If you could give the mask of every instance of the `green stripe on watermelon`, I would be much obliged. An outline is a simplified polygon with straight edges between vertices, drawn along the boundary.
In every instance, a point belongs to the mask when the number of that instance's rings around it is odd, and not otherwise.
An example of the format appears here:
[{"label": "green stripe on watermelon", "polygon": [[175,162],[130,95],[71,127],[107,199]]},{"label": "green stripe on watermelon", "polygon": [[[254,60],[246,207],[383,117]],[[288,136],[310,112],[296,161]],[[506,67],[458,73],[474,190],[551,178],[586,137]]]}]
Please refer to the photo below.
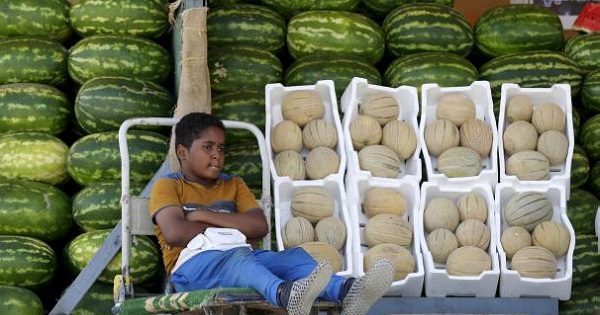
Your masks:
[{"label": "green stripe on watermelon", "polygon": [[[212,113],[221,119],[239,121],[251,123],[260,129],[264,136],[265,120],[265,100],[264,91],[252,90],[239,90],[241,91],[230,92],[215,96],[212,100]],[[255,136],[250,132],[246,130],[230,128],[226,130],[226,141],[228,146],[231,144],[248,141],[256,141]]]},{"label": "green stripe on watermelon", "polygon": [[67,159],[69,148],[62,140],[55,136],[46,133],[36,132],[21,132],[0,136],[0,178],[9,179],[18,179],[34,181],[46,183],[53,185],[65,183],[68,179],[67,166]]},{"label": "green stripe on watermelon", "polygon": [[581,145],[590,159],[596,161],[600,160],[600,114],[597,114],[587,120],[582,126],[580,132],[579,138]]},{"label": "green stripe on watermelon", "polygon": [[410,3],[399,6],[388,14],[383,21],[382,28],[384,32],[387,49],[396,57],[421,52],[442,52],[455,53],[462,56],[467,56],[474,47],[474,39],[471,26],[466,18],[458,11],[446,5],[434,3]]},{"label": "green stripe on watermelon", "polygon": [[28,289],[15,286],[0,285],[0,314],[14,314],[41,315],[45,314],[43,304],[40,298],[32,291]]},{"label": "green stripe on watermelon", "polygon": [[272,8],[283,15],[287,19],[289,19],[295,15],[305,11],[316,10],[353,11],[359,4],[360,0],[338,0],[316,1],[279,0],[263,0],[260,2]]},{"label": "green stripe on watermelon", "polygon": [[576,34],[568,39],[563,50],[568,57],[577,62],[583,71],[587,73],[597,70],[600,70],[600,33],[591,33],[589,34]]},{"label": "green stripe on watermelon", "polygon": [[68,96],[60,90],[50,85],[34,83],[14,83],[10,84],[0,85],[0,133],[8,133],[32,131],[41,132],[57,135],[66,129],[70,122],[71,114],[71,102]]},{"label": "green stripe on watermelon", "polygon": [[[74,103],[75,115],[81,127],[89,133],[95,133],[107,131],[117,131],[125,120],[136,117],[171,117],[176,102],[173,95],[163,86],[152,81],[128,77],[96,77],[84,83],[79,90]],[[161,128],[144,128],[160,132]]]},{"label": "green stripe on watermelon", "polygon": [[211,91],[216,94],[237,91],[243,89],[247,89],[264,90],[264,86],[269,83],[275,83],[281,81],[283,70],[283,66],[278,57],[269,51],[247,46],[228,46],[223,48],[209,50],[207,58],[209,70]]},{"label": "green stripe on watermelon", "polygon": [[82,39],[70,48],[67,65],[69,75],[75,82],[82,84],[95,77],[102,76],[129,76],[161,83],[165,81],[172,71],[172,61],[171,54],[162,46],[150,39],[135,36],[121,35],[93,35]]},{"label": "green stripe on watermelon", "polygon": [[73,4],[70,10],[69,15],[71,25],[75,32],[82,37],[86,37],[100,34],[129,35],[150,38],[158,38],[167,32],[170,27],[168,19],[169,11],[167,4],[161,0],[125,0],[115,1],[93,0],[88,0],[84,1],[79,1]]},{"label": "green stripe on watermelon", "polygon": [[371,64],[359,58],[350,56],[320,55],[309,55],[293,62],[286,70],[284,77],[284,85],[291,86],[312,85],[321,80],[333,80],[337,97],[340,98],[353,77],[359,77],[364,78],[371,84],[379,85],[382,84],[381,74],[377,68]]},{"label": "green stripe on watermelon", "polygon": [[570,198],[567,202],[567,214],[576,234],[595,234],[595,219],[596,213],[600,204],[595,195],[588,191],[580,188],[576,188],[570,190]]},{"label": "green stripe on watermelon", "polygon": [[358,13],[343,11],[328,11],[312,10],[299,13],[293,16],[288,23],[287,36],[287,46],[291,56],[296,59],[315,54],[350,55],[364,60],[372,64],[378,63],[383,56],[385,48],[385,41],[383,32],[379,24],[367,17]]},{"label": "green stripe on watermelon", "polygon": [[582,233],[578,234],[576,230],[576,241],[574,250],[572,263],[573,267],[572,280],[572,285],[576,286],[594,284],[600,284],[600,253],[598,250],[598,238],[594,233],[586,234]]},{"label": "green stripe on watermelon", "polygon": [[16,235],[33,237],[45,241],[51,241],[59,239],[66,235],[69,231],[72,225],[71,200],[69,196],[60,189],[48,184],[19,180],[0,180],[0,223],[0,234],[9,235]]},{"label": "green stripe on watermelon", "polygon": [[269,51],[273,53],[277,53],[282,50],[285,45],[286,27],[286,21],[279,13],[268,7],[260,5],[248,4],[240,4],[217,8],[208,11],[206,26],[208,35],[207,39],[209,48],[221,47],[229,45],[245,45]]},{"label": "green stripe on watermelon", "polygon": [[597,198],[600,198],[600,161],[596,161],[591,170],[589,179],[587,184],[587,188],[590,192],[594,193]]},{"label": "green stripe on watermelon", "polygon": [[591,72],[584,78],[581,93],[581,98],[584,108],[594,114],[600,113],[600,69],[595,71]]},{"label": "green stripe on watermelon", "polygon": [[[153,242],[150,237],[143,235],[138,235],[133,238],[131,247],[130,268],[130,273],[133,283],[139,284],[151,278],[160,269],[161,257],[160,251],[157,244]],[[65,247],[65,250],[67,266],[73,275],[77,275],[89,262],[102,245],[104,241],[110,233],[110,229],[86,232],[81,234],[72,239]],[[98,281],[105,283],[112,284],[115,276],[122,274],[121,265],[121,252],[119,251],[113,258],[98,277]]]},{"label": "green stripe on watermelon", "polygon": [[578,139],[579,132],[581,125],[581,118],[580,109],[574,104],[572,104],[572,117],[573,129],[574,137],[577,141]]},{"label": "green stripe on watermelon", "polygon": [[581,187],[585,184],[589,177],[590,169],[589,161],[586,153],[584,149],[577,143],[575,143],[572,158],[571,166],[571,170],[570,185],[571,189]]},{"label": "green stripe on watermelon", "polygon": [[40,38],[11,38],[0,41],[0,78],[0,84],[17,83],[35,83],[48,84],[54,86],[60,86],[67,82],[68,78],[67,67],[68,51],[60,42],[48,39]]},{"label": "green stripe on watermelon", "polygon": [[0,271],[0,285],[18,286],[29,289],[39,289],[49,284],[52,280],[57,269],[57,258],[53,249],[45,242],[35,238],[11,235],[0,235]]},{"label": "green stripe on watermelon", "polygon": [[[121,178],[121,162],[118,139],[118,132],[111,131],[92,134],[82,137],[72,144],[68,152],[67,171],[76,182],[83,186],[98,182],[117,180]],[[127,135],[130,158],[130,180],[138,182],[146,182],[151,179],[155,172],[165,160],[168,148],[168,140],[166,136],[152,131],[136,130],[130,130]]]},{"label": "green stripe on watermelon", "polygon": [[559,301],[559,315],[585,315],[600,314],[600,295],[597,293],[600,292],[600,284],[590,284],[592,285],[578,286],[573,286],[571,289],[571,298],[566,301]]},{"label": "green stripe on watermelon", "polygon": [[0,13],[0,20],[3,21],[0,25],[0,37],[29,36],[35,37],[36,36],[48,38],[63,42],[70,38],[72,34],[72,30],[69,20],[69,3],[65,1],[18,0],[20,1],[4,1]]},{"label": "green stripe on watermelon", "polygon": [[258,199],[262,194],[262,162],[257,142],[247,142],[245,143],[239,143],[227,147],[226,162],[222,173],[241,177]]}]

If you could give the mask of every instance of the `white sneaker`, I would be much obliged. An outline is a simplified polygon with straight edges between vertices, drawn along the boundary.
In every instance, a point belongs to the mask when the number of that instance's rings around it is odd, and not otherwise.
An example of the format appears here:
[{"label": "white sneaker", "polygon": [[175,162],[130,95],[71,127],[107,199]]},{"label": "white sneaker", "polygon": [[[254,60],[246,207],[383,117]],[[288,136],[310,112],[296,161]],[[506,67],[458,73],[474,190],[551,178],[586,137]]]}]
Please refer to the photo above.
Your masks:
[{"label": "white sneaker", "polygon": [[326,261],[320,261],[308,277],[298,280],[293,283],[290,295],[286,309],[289,315],[306,315],[310,314],[311,309],[316,299],[325,288],[331,278],[332,270],[330,263]]},{"label": "white sneaker", "polygon": [[362,315],[366,314],[372,305],[388,291],[393,281],[394,273],[394,268],[392,263],[386,258],[377,260],[363,276],[355,280],[343,301],[343,307],[341,315]]}]

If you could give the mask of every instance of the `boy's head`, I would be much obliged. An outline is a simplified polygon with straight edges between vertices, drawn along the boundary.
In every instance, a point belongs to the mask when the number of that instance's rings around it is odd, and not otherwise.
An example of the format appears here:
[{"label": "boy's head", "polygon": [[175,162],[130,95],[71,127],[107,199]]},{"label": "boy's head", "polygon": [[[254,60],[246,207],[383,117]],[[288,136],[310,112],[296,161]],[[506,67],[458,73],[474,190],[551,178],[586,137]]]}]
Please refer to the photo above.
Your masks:
[{"label": "boy's head", "polygon": [[186,148],[190,149],[194,141],[202,136],[205,131],[210,127],[216,127],[225,132],[225,127],[222,121],[216,117],[207,113],[193,112],[182,117],[175,127],[175,146],[183,145]]}]

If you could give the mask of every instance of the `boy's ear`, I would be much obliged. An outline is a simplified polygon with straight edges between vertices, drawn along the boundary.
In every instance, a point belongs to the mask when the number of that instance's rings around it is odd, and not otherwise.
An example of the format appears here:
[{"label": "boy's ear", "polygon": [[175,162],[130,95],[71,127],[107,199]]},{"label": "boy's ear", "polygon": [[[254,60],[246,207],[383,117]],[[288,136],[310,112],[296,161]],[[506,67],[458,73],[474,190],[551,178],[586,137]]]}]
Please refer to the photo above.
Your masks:
[{"label": "boy's ear", "polygon": [[177,144],[176,152],[177,156],[180,160],[184,160],[188,158],[187,157],[188,151],[186,147],[180,144],[178,146]]}]

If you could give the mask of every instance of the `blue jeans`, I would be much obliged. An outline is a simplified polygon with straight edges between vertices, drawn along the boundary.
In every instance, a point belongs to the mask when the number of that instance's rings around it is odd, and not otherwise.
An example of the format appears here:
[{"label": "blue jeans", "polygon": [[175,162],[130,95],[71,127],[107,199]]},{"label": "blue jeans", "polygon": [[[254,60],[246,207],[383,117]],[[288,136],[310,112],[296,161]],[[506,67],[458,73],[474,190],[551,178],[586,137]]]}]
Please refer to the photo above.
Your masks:
[{"label": "blue jeans", "polygon": [[[309,275],[318,263],[301,247],[287,249],[283,251],[255,250],[244,247],[239,247],[225,251],[213,250],[202,252],[187,261],[171,275],[171,281],[174,286],[175,290],[179,292],[222,287],[246,287],[255,289],[263,295],[268,302],[274,305],[278,305],[277,298],[277,288],[284,282],[298,280]],[[345,278],[334,274],[325,289],[319,297],[328,301],[339,302],[339,294]]]}]

